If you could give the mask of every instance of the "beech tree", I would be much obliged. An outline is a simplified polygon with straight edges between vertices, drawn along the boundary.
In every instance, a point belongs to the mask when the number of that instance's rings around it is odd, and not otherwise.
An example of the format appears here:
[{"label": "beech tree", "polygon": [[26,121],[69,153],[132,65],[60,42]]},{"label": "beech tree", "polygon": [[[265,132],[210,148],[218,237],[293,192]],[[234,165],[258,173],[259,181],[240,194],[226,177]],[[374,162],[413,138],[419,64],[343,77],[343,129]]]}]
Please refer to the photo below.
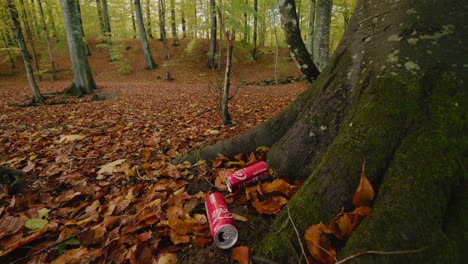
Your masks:
[{"label": "beech tree", "polygon": [[87,49],[83,40],[84,38],[82,32],[80,18],[78,10],[78,1],[61,0],[60,2],[62,10],[63,19],[66,33],[69,53],[72,64],[73,72],[74,75],[72,84],[65,90],[66,93],[78,96],[91,93],[96,87],[87,56]]},{"label": "beech tree", "polygon": [[305,75],[306,79],[310,82],[316,78],[320,73],[316,66],[312,60],[310,55],[306,48],[301,36],[301,32],[299,26],[299,20],[296,11],[295,0],[281,0],[279,5],[279,9],[281,14],[281,19],[282,25],[285,35],[286,40],[289,48],[291,57],[300,71]]},{"label": "beech tree", "polygon": [[301,251],[296,231],[303,235],[308,227],[321,221],[326,223],[343,208],[352,208],[352,198],[358,184],[362,162],[366,160],[366,174],[377,192],[370,214],[365,217],[346,243],[342,243],[337,255],[338,259],[368,250],[391,251],[422,249],[416,254],[367,254],[359,257],[359,262],[372,263],[458,263],[466,245],[466,238],[459,234],[467,230],[467,197],[466,178],[468,139],[467,113],[468,101],[466,58],[460,54],[468,54],[468,45],[457,45],[468,41],[468,26],[464,18],[468,11],[468,6],[464,1],[447,0],[428,3],[422,0],[379,1],[359,0],[339,46],[318,79],[285,110],[275,117],[238,136],[189,154],[185,158],[194,162],[197,158],[212,159],[219,153],[229,156],[253,151],[259,146],[270,146],[266,161],[278,176],[306,180],[271,226],[266,227],[266,235],[256,249],[256,255],[282,263],[297,263]]},{"label": "beech tree", "polygon": [[332,12],[333,0],[317,0],[317,7],[316,12],[315,25],[313,34],[313,53],[314,61],[320,71],[325,67],[329,57],[330,33],[331,15]]},{"label": "beech tree", "polygon": [[53,55],[52,46],[49,35],[49,31],[46,23],[43,9],[42,5],[41,0],[38,0],[38,5],[40,13],[41,22],[44,32],[47,47],[49,59],[53,80],[57,80],[56,67],[56,65],[55,60]]},{"label": "beech tree", "polygon": [[210,24],[210,46],[208,60],[208,67],[212,69],[216,68],[217,66],[215,61],[216,45],[217,26],[216,13],[216,5],[215,0],[211,0],[209,1],[210,19],[211,23]]},{"label": "beech tree", "polygon": [[135,13],[141,41],[146,63],[145,69],[150,70],[157,68],[158,65],[154,62],[148,42],[145,31],[145,27],[144,26],[142,13],[140,0],[134,0]]},{"label": "beech tree", "polygon": [[31,59],[25,42],[21,28],[20,22],[18,16],[18,12],[14,4],[13,0],[6,0],[7,7],[12,23],[14,36],[18,46],[21,51],[22,57],[24,62],[29,83],[32,90],[32,104],[44,104],[44,98],[40,92],[35,80],[31,63]]}]

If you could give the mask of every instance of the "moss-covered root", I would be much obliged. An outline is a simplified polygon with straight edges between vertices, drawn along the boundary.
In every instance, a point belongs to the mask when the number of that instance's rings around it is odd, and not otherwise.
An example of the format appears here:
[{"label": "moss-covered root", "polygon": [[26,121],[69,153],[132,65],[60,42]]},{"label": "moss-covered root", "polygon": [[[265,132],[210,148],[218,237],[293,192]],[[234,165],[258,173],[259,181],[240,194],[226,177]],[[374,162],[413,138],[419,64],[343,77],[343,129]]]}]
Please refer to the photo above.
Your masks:
[{"label": "moss-covered root", "polygon": [[444,74],[434,90],[428,104],[427,111],[420,116],[414,130],[406,136],[400,147],[396,152],[394,159],[385,175],[371,214],[365,219],[353,234],[342,252],[341,256],[351,255],[361,251],[369,250],[392,251],[417,249],[427,247],[425,251],[415,254],[389,255],[379,255],[361,257],[359,262],[372,263],[458,263],[457,244],[447,236],[443,228],[448,205],[455,190],[460,184],[463,179],[463,162],[459,162],[468,148],[468,134],[465,116],[468,111],[468,95],[457,79],[451,78],[451,74]]},{"label": "moss-covered root", "polygon": [[253,152],[259,146],[270,146],[280,138],[294,122],[299,112],[298,106],[302,104],[296,100],[284,111],[273,118],[251,129],[232,138],[204,148],[186,154],[173,161],[176,162],[187,161],[194,163],[201,159],[208,160],[214,159],[219,153],[232,158],[235,154]]}]

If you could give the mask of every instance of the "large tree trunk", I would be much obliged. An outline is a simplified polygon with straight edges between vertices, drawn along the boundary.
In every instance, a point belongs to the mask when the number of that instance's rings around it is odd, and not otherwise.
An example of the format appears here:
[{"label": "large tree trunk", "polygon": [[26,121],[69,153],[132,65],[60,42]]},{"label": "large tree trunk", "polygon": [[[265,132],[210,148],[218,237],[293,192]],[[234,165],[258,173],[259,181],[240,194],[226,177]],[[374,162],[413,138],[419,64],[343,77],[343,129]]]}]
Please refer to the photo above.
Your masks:
[{"label": "large tree trunk", "polygon": [[312,59],[313,57],[313,41],[315,22],[315,7],[316,1],[314,0],[309,0],[309,19],[308,23],[307,42],[307,49],[311,56]]},{"label": "large tree trunk", "polygon": [[[243,134],[199,151],[199,157],[207,159],[215,157],[218,152],[228,155],[254,150],[257,145],[271,146],[266,162],[280,175],[307,180],[288,204],[291,216],[301,237],[309,226],[321,222],[327,223],[343,207],[348,210],[352,205],[352,198],[358,184],[362,161],[366,160],[366,173],[377,192],[370,213],[339,249],[338,259],[367,250],[392,251],[426,248],[415,254],[379,255],[363,255],[357,260],[367,263],[454,263],[466,260],[466,236],[468,212],[467,208],[468,128],[466,118],[468,111],[468,99],[466,59],[458,54],[468,54],[468,46],[454,44],[468,42],[468,26],[464,20],[468,7],[464,2],[449,0],[428,3],[423,0],[391,2],[361,0],[358,4],[343,38],[334,55],[315,83],[281,114]],[[283,263],[298,262],[290,257],[301,253],[295,231],[288,218],[287,210],[282,211],[257,249],[255,254]]]},{"label": "large tree trunk", "polygon": [[141,41],[146,63],[145,69],[147,70],[151,70],[157,68],[157,64],[155,63],[153,58],[151,52],[146,35],[144,26],[140,0],[134,0],[135,13]]},{"label": "large tree trunk", "polygon": [[72,84],[64,91],[67,93],[78,96],[91,93],[96,87],[88,60],[87,55],[87,49],[83,39],[80,18],[78,10],[78,1],[61,0],[60,3],[62,8],[62,12],[67,39],[69,53],[72,64],[74,76]]},{"label": "large tree trunk", "polygon": [[[19,2],[21,6],[22,10],[23,21],[26,33],[26,37],[28,41],[31,48],[32,56],[32,60],[33,60],[37,75],[39,80],[41,81],[42,79],[40,72],[38,57],[36,49],[33,38],[33,35],[30,24],[30,20],[34,20],[30,17],[32,16],[28,16],[28,12],[26,10],[27,8],[23,0],[20,0]],[[30,55],[29,57],[29,61],[31,61]]]},{"label": "large tree trunk", "polygon": [[29,83],[32,90],[32,104],[44,104],[44,99],[35,81],[30,57],[27,48],[22,32],[21,27],[18,16],[18,12],[14,4],[13,0],[7,0],[6,5],[7,3],[7,8],[11,18],[12,22],[14,36],[16,40],[17,44],[21,51],[22,56],[25,66]]}]

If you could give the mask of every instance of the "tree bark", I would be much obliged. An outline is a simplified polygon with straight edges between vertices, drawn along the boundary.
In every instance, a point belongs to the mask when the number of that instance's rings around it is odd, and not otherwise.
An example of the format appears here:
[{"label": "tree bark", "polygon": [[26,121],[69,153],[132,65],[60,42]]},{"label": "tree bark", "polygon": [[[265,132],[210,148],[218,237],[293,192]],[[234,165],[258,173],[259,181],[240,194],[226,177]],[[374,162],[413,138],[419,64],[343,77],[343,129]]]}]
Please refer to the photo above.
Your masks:
[{"label": "tree bark", "polygon": [[307,49],[310,54],[310,55],[313,60],[313,38],[314,34],[315,16],[315,7],[316,1],[314,0],[309,0],[309,21],[308,25],[307,44]]},{"label": "tree bark", "polygon": [[323,70],[327,63],[329,57],[330,33],[331,15],[333,3],[333,0],[318,0],[317,5],[314,34],[313,47],[314,61],[317,66],[319,70]]},{"label": "tree bark", "polygon": [[[26,6],[23,0],[20,0],[19,2],[21,6],[23,15],[23,20],[26,33],[26,37],[28,41],[31,48],[32,56],[32,60],[34,64],[38,78],[41,82],[42,78],[40,72],[40,70],[37,53],[33,38],[33,34],[31,29],[29,20],[30,20],[29,16],[27,15]],[[31,58],[29,55],[29,62],[31,62]],[[24,37],[23,40],[24,42]]]},{"label": "tree bark", "polygon": [[88,44],[86,43],[84,30],[83,26],[81,10],[81,6],[79,0],[76,0],[76,5],[78,16],[79,28],[81,32],[81,34],[83,38],[84,45],[85,51],[87,56],[91,56],[92,55],[90,50]]},{"label": "tree bark", "polygon": [[100,32],[102,36],[105,36],[105,25],[103,13],[103,7],[101,3],[101,0],[95,0],[98,16],[99,22]]},{"label": "tree bark", "polygon": [[49,61],[51,69],[53,80],[57,80],[57,76],[56,65],[54,57],[51,43],[49,35],[49,31],[46,23],[42,5],[41,0],[38,0],[38,6],[39,8],[41,21],[44,32],[49,57]]},{"label": "tree bark", "polygon": [[253,43],[252,56],[255,61],[257,58],[257,41],[258,23],[258,0],[254,0],[254,4],[253,2],[254,8],[254,20],[253,39]]},{"label": "tree bark", "polygon": [[146,63],[145,69],[147,70],[151,70],[157,68],[157,64],[154,62],[148,42],[145,31],[145,28],[143,22],[143,18],[141,8],[140,0],[134,0],[136,18],[140,37],[144,54]]},{"label": "tree bark", "polygon": [[40,92],[35,80],[31,63],[31,61],[24,38],[22,32],[21,27],[18,16],[18,12],[14,4],[13,0],[7,0],[6,5],[7,3],[7,8],[11,18],[12,22],[13,30],[15,39],[19,48],[20,48],[23,60],[25,64],[26,71],[29,83],[32,90],[32,104],[44,104],[44,98]]},{"label": "tree bark", "polygon": [[308,52],[302,39],[299,27],[299,21],[296,13],[295,0],[279,0],[279,8],[281,15],[282,26],[284,31],[289,50],[290,50],[290,55],[298,68],[305,76],[308,81],[311,82],[316,79],[320,72],[317,67],[312,60]]},{"label": "tree bark", "polygon": [[2,36],[3,43],[7,53],[8,59],[10,63],[12,69],[16,68],[15,60],[13,58],[12,53],[11,55],[9,44],[6,35],[8,33],[1,32]]},{"label": "tree bark", "polygon": [[214,69],[217,67],[215,59],[216,47],[216,38],[217,30],[216,9],[216,5],[215,0],[210,0],[209,2],[210,18],[211,22],[210,31],[210,45],[208,62],[208,66],[210,69]]},{"label": "tree bark", "polygon": [[220,8],[217,9],[220,23],[221,30],[222,30],[225,36],[227,44],[226,65],[224,83],[221,93],[220,108],[221,117],[223,125],[228,125],[232,124],[231,115],[230,117],[229,109],[228,105],[229,101],[230,79],[231,73],[232,62],[233,44],[235,34],[233,31],[232,33],[225,29],[223,18]]},{"label": "tree bark", "polygon": [[136,38],[136,33],[137,35],[136,28],[135,14],[135,10],[134,1],[132,0],[130,0],[131,10],[131,14],[132,24],[133,34],[132,38]]},{"label": "tree bark", "polygon": [[78,1],[61,0],[60,1],[66,34],[69,53],[72,64],[73,72],[74,76],[72,84],[65,90],[66,93],[78,96],[92,93],[96,86],[86,53],[88,49],[86,47],[82,33],[80,18],[78,11]]},{"label": "tree bark", "polygon": [[152,39],[154,38],[152,33],[151,18],[150,0],[146,0],[145,11],[146,9],[146,15],[147,29],[146,27],[147,34],[150,39]]},{"label": "tree bark", "polygon": [[104,25],[104,32],[106,40],[106,44],[108,49],[108,57],[110,62],[111,62],[115,61],[112,44],[112,37],[111,28],[108,10],[108,5],[107,0],[102,0],[102,9]]},{"label": "tree bark", "polygon": [[[357,5],[349,25],[335,53],[317,80],[282,113],[247,132],[199,151],[202,159],[214,158],[219,153],[230,156],[238,153],[253,151],[257,145],[270,145],[266,163],[280,176],[306,180],[287,205],[301,239],[309,226],[321,222],[326,223],[343,208],[352,209],[352,198],[358,184],[362,161],[366,160],[366,174],[376,191],[371,213],[361,223],[346,242],[339,243],[338,259],[368,250],[390,251],[426,249],[414,254],[382,255],[365,255],[355,259],[361,263],[455,263],[465,261],[467,237],[458,235],[466,229],[467,205],[468,129],[466,117],[468,110],[468,76],[465,58],[459,54],[468,54],[468,45],[459,45],[455,50],[452,44],[468,42],[468,27],[464,19],[468,7],[465,3],[453,0],[437,1],[429,5],[425,0],[391,2],[360,0]],[[254,254],[282,263],[298,263],[293,257],[301,251],[287,208],[277,216],[272,226],[266,227],[267,233]]]},{"label": "tree bark", "polygon": [[169,61],[169,50],[168,46],[167,39],[165,24],[165,13],[161,11],[165,9],[165,5],[164,0],[159,0],[159,4],[161,8],[159,9],[161,13],[159,15],[160,19],[161,17],[160,25],[160,29],[162,36],[163,40],[164,52],[164,66],[166,74],[165,80],[169,81],[173,80],[173,79],[170,72],[169,64],[168,59]]},{"label": "tree bark", "polygon": [[187,26],[186,25],[186,21],[184,8],[184,4],[182,1],[181,16],[182,32],[183,32],[182,35],[184,39],[187,38],[187,34],[186,30]]},{"label": "tree bark", "polygon": [[179,41],[177,31],[176,19],[175,10],[175,2],[174,0],[170,0],[171,7],[171,25],[173,41],[173,46],[177,46],[180,44]]}]

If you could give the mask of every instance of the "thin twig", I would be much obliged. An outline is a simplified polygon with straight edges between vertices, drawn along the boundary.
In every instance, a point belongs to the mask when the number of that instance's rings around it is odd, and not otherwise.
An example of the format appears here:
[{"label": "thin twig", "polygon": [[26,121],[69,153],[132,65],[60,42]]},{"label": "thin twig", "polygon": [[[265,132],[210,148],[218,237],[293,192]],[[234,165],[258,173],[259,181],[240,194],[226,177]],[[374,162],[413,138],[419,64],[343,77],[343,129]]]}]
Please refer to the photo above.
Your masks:
[{"label": "thin twig", "polygon": [[427,247],[423,247],[415,250],[410,250],[390,251],[377,251],[371,250],[367,251],[359,252],[353,255],[347,257],[341,260],[336,262],[335,264],[341,264],[346,262],[352,259],[368,254],[387,255],[407,254],[409,254],[418,253],[423,251],[428,248]]},{"label": "thin twig", "polygon": [[288,211],[288,217],[294,229],[297,236],[298,241],[300,245],[302,253],[302,256],[304,256],[307,264],[309,264],[309,262],[307,256],[306,256],[304,248],[298,231],[290,214],[290,210],[289,207],[287,207]]}]

